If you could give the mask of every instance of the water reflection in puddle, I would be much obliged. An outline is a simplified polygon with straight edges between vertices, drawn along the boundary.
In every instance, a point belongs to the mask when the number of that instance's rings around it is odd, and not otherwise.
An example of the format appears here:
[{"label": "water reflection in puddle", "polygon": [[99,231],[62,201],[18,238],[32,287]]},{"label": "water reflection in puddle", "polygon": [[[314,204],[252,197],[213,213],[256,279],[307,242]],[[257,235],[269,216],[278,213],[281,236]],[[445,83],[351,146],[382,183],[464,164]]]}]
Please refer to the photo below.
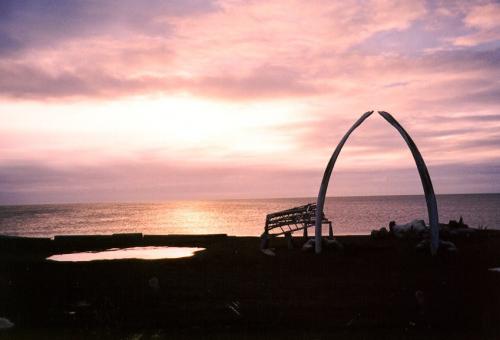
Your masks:
[{"label": "water reflection in puddle", "polygon": [[61,254],[53,255],[46,259],[49,260],[64,262],[80,262],[100,260],[133,259],[143,259],[147,260],[166,259],[173,259],[193,256],[195,252],[205,250],[205,248],[189,247],[171,247],[163,246],[161,247],[142,247],[120,248],[114,248],[102,251]]}]

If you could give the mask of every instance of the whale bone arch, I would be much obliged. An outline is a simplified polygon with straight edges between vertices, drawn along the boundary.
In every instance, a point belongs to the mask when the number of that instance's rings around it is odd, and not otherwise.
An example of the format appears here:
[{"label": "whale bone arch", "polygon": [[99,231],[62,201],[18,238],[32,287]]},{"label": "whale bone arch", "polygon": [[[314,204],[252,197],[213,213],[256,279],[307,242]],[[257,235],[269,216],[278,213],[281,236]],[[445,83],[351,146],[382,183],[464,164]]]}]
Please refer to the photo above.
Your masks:
[{"label": "whale bone arch", "polygon": [[[381,116],[399,132],[409,148],[415,161],[423,187],[426,201],[431,232],[431,238],[430,247],[432,255],[436,254],[439,247],[439,219],[436,198],[430,176],[423,158],[416,145],[410,136],[406,131],[392,115],[384,111],[377,111]],[[346,133],[337,146],[328,163],[324,173],[317,199],[317,206],[315,224],[315,249],[316,253],[321,253],[322,247],[322,218],[328,185],[337,159],[345,143],[353,131],[363,123],[368,117],[372,115],[374,111],[368,111],[361,116]]]}]

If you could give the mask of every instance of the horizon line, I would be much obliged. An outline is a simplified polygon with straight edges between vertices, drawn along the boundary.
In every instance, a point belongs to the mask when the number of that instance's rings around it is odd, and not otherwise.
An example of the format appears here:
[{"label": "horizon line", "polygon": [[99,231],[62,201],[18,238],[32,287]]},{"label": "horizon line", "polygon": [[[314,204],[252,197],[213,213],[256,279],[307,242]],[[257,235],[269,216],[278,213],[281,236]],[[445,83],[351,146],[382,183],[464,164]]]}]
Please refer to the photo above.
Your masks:
[{"label": "horizon line", "polygon": [[[70,202],[72,201],[59,202],[27,203],[20,203],[6,204],[0,203],[0,207],[27,206],[59,205],[78,205],[101,204],[159,204],[171,202],[182,202],[191,201],[195,202],[208,201],[239,201],[262,200],[275,200],[298,199],[313,199],[317,196],[294,196],[292,197],[283,197],[237,198],[210,198],[176,199],[169,199],[145,201],[135,201],[131,200],[117,201],[78,201]],[[350,198],[373,197],[399,197],[420,196],[424,197],[423,193],[419,194],[396,194],[374,195],[339,195],[327,196],[327,199],[336,198]],[[499,195],[500,192],[469,192],[467,193],[446,193],[436,194],[436,196],[469,195]]]}]

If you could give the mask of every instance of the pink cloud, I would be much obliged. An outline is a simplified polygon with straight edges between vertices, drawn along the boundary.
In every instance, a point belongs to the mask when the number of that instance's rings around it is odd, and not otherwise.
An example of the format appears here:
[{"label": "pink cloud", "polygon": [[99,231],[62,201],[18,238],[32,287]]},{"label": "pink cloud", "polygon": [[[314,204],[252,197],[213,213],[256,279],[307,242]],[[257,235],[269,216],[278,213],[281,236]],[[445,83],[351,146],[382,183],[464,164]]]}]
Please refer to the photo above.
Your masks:
[{"label": "pink cloud", "polygon": [[306,80],[318,74],[317,64],[339,59],[338,54],[378,32],[388,30],[403,30],[426,12],[422,2],[379,1],[344,3],[317,2],[309,4],[292,0],[288,4],[269,2],[220,2],[218,10],[196,12],[192,15],[173,16],[169,13],[150,13],[153,21],[166,29],[161,34],[138,31],[125,34],[110,30],[61,40],[46,47],[26,49],[19,54],[0,60],[1,87],[3,95],[26,97],[55,97],[83,97],[87,96],[114,97],[136,93],[187,91],[200,95],[242,98],[252,96],[293,95],[313,91],[314,85]]},{"label": "pink cloud", "polygon": [[500,39],[500,4],[496,2],[491,3],[481,4],[473,7],[469,9],[464,19],[464,24],[475,30],[473,33],[459,37],[455,39],[455,44],[461,46],[472,46]]},{"label": "pink cloud", "polygon": [[[356,118],[368,109],[384,109],[394,114],[415,139],[431,169],[457,165],[488,168],[500,156],[499,121],[496,117],[500,103],[500,50],[494,45],[475,47],[485,42],[497,43],[498,3],[430,3],[422,1],[311,1],[221,1],[206,8],[196,2],[176,2],[166,9],[158,3],[150,9],[140,6],[140,20],[121,10],[115,17],[108,4],[103,10],[110,23],[98,21],[93,29],[82,23],[57,34],[50,22],[57,19],[46,13],[39,32],[30,31],[28,24],[17,38],[24,44],[0,48],[1,164],[11,171],[3,177],[12,192],[30,190],[22,181],[23,176],[51,173],[38,182],[39,192],[50,189],[62,195],[63,186],[56,188],[52,180],[60,173],[77,192],[79,178],[90,187],[119,197],[112,189],[134,180],[129,196],[143,188],[147,197],[165,199],[153,186],[165,182],[164,192],[194,194],[197,186],[203,194],[213,197],[233,194],[239,197],[266,195],[310,195],[335,145]],[[373,117],[349,141],[339,165],[344,174],[388,170],[395,176],[413,167],[411,156],[396,132],[384,121]],[[191,108],[197,114],[187,115],[184,106],[150,106],[153,99],[183,96],[189,101],[215,104]],[[374,182],[344,175],[347,183],[340,192],[347,193],[350,184],[358,194]],[[73,18],[87,18],[89,9],[84,5],[76,15],[70,7],[63,11]],[[144,100],[139,106],[121,118],[131,98]],[[405,39],[421,39],[412,51],[405,50]],[[377,43],[389,35],[393,48],[386,50]],[[9,125],[10,121],[26,112],[26,122]],[[213,129],[210,140],[202,136],[205,125],[211,125]],[[175,137],[177,133],[188,129],[197,126],[194,133]],[[120,168],[130,175],[117,174],[114,168]],[[231,127],[220,130],[213,127],[225,124]],[[222,114],[218,112],[226,105],[233,105]],[[10,34],[15,31],[16,23],[10,23]],[[259,175],[248,175],[248,168]],[[150,24],[141,28],[141,20]],[[258,114],[261,120],[249,120]],[[355,183],[366,183],[362,189]],[[152,123],[138,123],[158,119]]]}]

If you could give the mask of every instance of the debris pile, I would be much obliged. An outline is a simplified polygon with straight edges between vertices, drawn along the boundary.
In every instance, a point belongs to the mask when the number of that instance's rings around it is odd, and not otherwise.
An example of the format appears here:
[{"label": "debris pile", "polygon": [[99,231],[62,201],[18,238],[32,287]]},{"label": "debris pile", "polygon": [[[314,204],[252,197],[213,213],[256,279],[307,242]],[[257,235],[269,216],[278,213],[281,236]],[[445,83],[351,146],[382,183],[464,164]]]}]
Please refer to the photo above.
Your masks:
[{"label": "debris pile", "polygon": [[[394,221],[389,222],[389,231],[387,228],[383,227],[377,230],[372,230],[371,235],[372,239],[377,239],[394,237],[402,239],[415,239],[420,240],[428,238],[430,231],[430,227],[425,224],[424,220],[417,220],[417,219],[405,224],[398,224]],[[475,233],[476,229],[471,228],[463,222],[463,218],[461,216],[458,221],[454,220],[450,220],[448,224],[440,224],[439,226],[440,238],[448,239],[451,237],[469,237]]]}]

